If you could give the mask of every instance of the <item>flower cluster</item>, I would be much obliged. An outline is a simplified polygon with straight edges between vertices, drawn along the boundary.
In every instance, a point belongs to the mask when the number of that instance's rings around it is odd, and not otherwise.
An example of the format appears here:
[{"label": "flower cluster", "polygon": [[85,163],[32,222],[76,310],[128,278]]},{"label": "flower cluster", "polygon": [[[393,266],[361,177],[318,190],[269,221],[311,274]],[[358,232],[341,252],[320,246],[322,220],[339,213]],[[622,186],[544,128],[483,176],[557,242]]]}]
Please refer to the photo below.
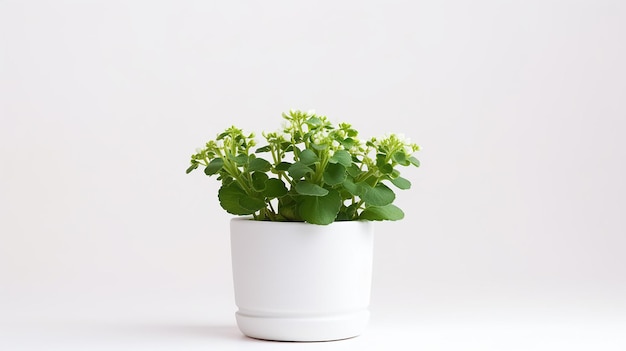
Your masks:
[{"label": "flower cluster", "polygon": [[[258,220],[292,221],[304,221],[316,224],[328,224],[338,220],[395,220],[403,218],[404,212],[392,204],[396,195],[386,183],[400,189],[408,189],[412,183],[400,176],[399,166],[419,166],[419,162],[412,154],[420,149],[418,145],[412,143],[402,135],[389,134],[381,138],[372,138],[365,142],[358,139],[358,131],[348,123],[332,124],[327,117],[304,111],[292,111],[282,114],[285,123],[281,131],[262,134],[267,144],[253,151],[256,144],[253,134],[244,134],[240,128],[232,127],[223,132],[192,156],[188,173],[202,165],[207,176],[217,175],[222,184],[218,196],[221,205],[227,212],[238,215],[251,215]],[[270,159],[262,158],[263,153],[269,153]]]}]

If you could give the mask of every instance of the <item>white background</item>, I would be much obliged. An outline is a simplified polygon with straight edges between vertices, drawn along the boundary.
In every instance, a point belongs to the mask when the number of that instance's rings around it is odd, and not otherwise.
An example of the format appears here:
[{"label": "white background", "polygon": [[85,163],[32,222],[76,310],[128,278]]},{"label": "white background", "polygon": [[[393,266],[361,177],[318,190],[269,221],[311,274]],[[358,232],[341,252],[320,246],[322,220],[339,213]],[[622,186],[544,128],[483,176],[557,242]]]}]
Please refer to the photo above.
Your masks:
[{"label": "white background", "polygon": [[[471,350],[626,349],[626,3],[622,1],[206,1],[4,1],[0,5],[0,350],[272,349],[305,348],[336,349],[388,349],[390,342],[398,349]],[[365,137],[400,131],[424,148],[418,155],[423,167],[404,172],[415,186],[398,195],[397,203],[408,215],[403,221],[377,224],[371,326],[362,337],[334,343],[294,344],[260,342],[242,337],[235,328],[228,234],[229,217],[216,203],[217,182],[200,174],[183,174],[193,150],[232,124],[257,133],[279,129],[281,112],[292,108],[313,109],[337,122],[348,121]]]}]

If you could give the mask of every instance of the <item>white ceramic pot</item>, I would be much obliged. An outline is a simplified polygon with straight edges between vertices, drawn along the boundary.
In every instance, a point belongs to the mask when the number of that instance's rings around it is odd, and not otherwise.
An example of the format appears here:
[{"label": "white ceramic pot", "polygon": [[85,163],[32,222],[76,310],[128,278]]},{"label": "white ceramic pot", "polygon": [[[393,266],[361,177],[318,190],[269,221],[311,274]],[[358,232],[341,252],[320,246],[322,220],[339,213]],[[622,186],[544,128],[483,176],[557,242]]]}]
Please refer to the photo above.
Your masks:
[{"label": "white ceramic pot", "polygon": [[233,218],[231,222],[231,244],[235,300],[238,307],[236,318],[239,329],[246,335],[254,338],[285,341],[324,341],[344,339],[359,335],[367,324],[369,318],[373,241],[373,223],[363,221],[337,222],[325,226],[294,222],[278,222],[256,221],[245,218]]}]

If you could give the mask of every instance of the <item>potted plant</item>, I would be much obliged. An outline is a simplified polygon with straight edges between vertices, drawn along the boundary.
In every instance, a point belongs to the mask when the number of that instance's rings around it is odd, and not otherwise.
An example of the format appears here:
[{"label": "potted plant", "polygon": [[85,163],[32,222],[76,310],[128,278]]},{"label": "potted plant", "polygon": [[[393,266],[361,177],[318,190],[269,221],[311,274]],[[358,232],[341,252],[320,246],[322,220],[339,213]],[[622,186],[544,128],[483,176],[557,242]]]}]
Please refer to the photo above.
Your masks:
[{"label": "potted plant", "polygon": [[393,204],[395,194],[391,187],[407,190],[412,184],[400,175],[398,168],[402,166],[419,166],[419,162],[413,155],[420,147],[395,134],[363,141],[359,139],[357,130],[347,123],[333,124],[325,117],[312,112],[292,111],[282,114],[286,123],[280,132],[262,133],[265,143],[258,148],[253,134],[247,134],[233,125],[192,155],[187,173],[201,167],[207,176],[216,176],[221,183],[218,196],[221,207],[229,213],[243,217],[231,219],[231,243],[235,299],[238,308],[236,318],[239,328],[245,335],[261,339],[291,341],[322,341],[343,339],[359,335],[369,319],[373,234],[372,221],[403,219],[404,212]]}]

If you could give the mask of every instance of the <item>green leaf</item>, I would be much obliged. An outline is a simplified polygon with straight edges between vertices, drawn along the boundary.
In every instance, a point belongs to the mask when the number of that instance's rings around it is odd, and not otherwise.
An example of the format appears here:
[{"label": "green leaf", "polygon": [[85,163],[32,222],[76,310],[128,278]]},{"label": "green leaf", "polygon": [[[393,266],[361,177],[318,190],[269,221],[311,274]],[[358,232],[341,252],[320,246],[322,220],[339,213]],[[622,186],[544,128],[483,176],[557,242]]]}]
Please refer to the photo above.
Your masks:
[{"label": "green leaf", "polygon": [[393,220],[391,221],[399,220],[404,218],[404,213],[401,209],[394,205],[390,204],[388,205],[379,207],[375,206],[366,207],[361,213],[359,217],[360,219],[380,221],[383,220]]},{"label": "green leaf", "polygon": [[401,177],[396,177],[398,178],[393,178],[389,180],[398,188],[403,190],[410,189],[411,185],[411,183],[410,181],[406,179]]},{"label": "green leaf", "polygon": [[335,221],[347,221],[351,219],[345,211],[346,210],[341,209],[340,210],[337,215],[335,219]]},{"label": "green leaf", "polygon": [[265,183],[265,189],[263,192],[263,196],[267,198],[274,198],[281,197],[287,194],[288,190],[282,180],[275,178],[269,178]]},{"label": "green leaf", "polygon": [[251,214],[264,207],[264,202],[258,199],[247,201],[247,199],[252,199],[249,195],[234,182],[227,185],[223,185],[218,192],[218,197],[221,207],[229,213],[237,215],[244,215]]},{"label": "green leaf", "polygon": [[359,205],[358,203],[355,203],[347,207],[343,206],[341,207],[335,221],[341,221],[354,220],[355,218],[356,210],[358,209]]},{"label": "green leaf", "polygon": [[228,158],[234,162],[239,166],[241,166],[245,165],[248,161],[248,155],[242,154],[236,155],[238,156],[233,156],[229,154]]},{"label": "green leaf", "polygon": [[239,201],[242,208],[244,208],[252,213],[256,212],[265,207],[265,202],[262,200],[257,198],[251,197],[244,197],[246,198],[241,198]]},{"label": "green leaf", "polygon": [[322,150],[326,150],[328,148],[328,144],[319,144],[311,143],[311,145],[313,148],[314,149],[322,151]]},{"label": "green leaf", "polygon": [[359,169],[359,168],[356,164],[352,163],[347,169],[348,174],[352,177],[356,177],[363,173],[363,171]]},{"label": "green leaf", "polygon": [[256,149],[255,153],[256,152],[257,153],[270,152],[271,150],[271,146],[269,145],[267,145]]},{"label": "green leaf", "polygon": [[310,117],[306,122],[306,123],[309,127],[314,128],[318,127],[322,125],[322,121],[320,118],[314,117]]},{"label": "green leaf", "polygon": [[371,187],[364,183],[365,182],[360,182],[355,184],[352,180],[346,179],[343,183],[344,188],[351,194],[354,196],[358,196],[362,198],[367,192]]},{"label": "green leaf", "polygon": [[336,187],[336,190],[340,193],[342,200],[346,200],[354,198],[353,197],[353,196],[350,192],[345,189],[345,185],[344,187],[342,183],[342,186],[338,187]]},{"label": "green leaf", "polygon": [[275,170],[280,171],[287,171],[292,164],[288,162],[280,162],[279,164],[275,166]]},{"label": "green leaf", "polygon": [[421,166],[420,165],[420,161],[416,158],[414,156],[410,156],[408,159],[410,163],[417,167]]},{"label": "green leaf", "polygon": [[371,175],[361,182],[364,184],[369,186],[370,188],[375,186],[379,182],[379,178],[374,175]]},{"label": "green leaf", "polygon": [[260,191],[264,190],[266,186],[266,182],[269,178],[265,173],[261,172],[255,172],[251,175],[252,179],[252,183],[254,190]]},{"label": "green leaf", "polygon": [[216,158],[212,160],[211,160],[207,166],[204,171],[206,175],[212,175],[216,173],[221,169],[222,169],[224,163],[222,159],[220,158]]},{"label": "green leaf", "polygon": [[380,153],[376,155],[376,164],[379,168],[386,164],[386,155]]},{"label": "green leaf", "polygon": [[251,160],[250,161],[248,167],[249,172],[250,171],[257,171],[266,172],[270,170],[271,168],[271,163],[266,160],[262,158],[255,158]]},{"label": "green leaf", "polygon": [[316,184],[314,184],[304,181],[300,181],[302,182],[298,182],[295,186],[295,189],[298,194],[312,196],[323,196],[327,195],[329,191]]},{"label": "green leaf", "polygon": [[379,170],[384,174],[391,174],[393,171],[394,170],[392,165],[390,164],[383,164],[379,166]]},{"label": "green leaf", "polygon": [[290,166],[288,170],[289,174],[294,180],[298,180],[302,178],[305,175],[309,173],[313,173],[313,170],[304,164],[300,162],[296,162]]},{"label": "green leaf", "polygon": [[193,164],[186,169],[186,174],[188,174],[197,168],[198,168],[199,164],[198,163],[194,163],[196,164]]},{"label": "green leaf", "polygon": [[278,211],[279,215],[290,221],[302,221],[302,219],[299,215],[297,209],[298,204],[292,197],[287,195],[280,198],[278,202]]},{"label": "green leaf", "polygon": [[341,141],[340,141],[343,146],[345,149],[349,149],[353,146],[355,145],[355,140],[352,138],[347,138]]},{"label": "green leaf", "polygon": [[345,179],[343,183],[343,187],[351,194],[355,196],[359,196],[357,194],[358,188],[357,190],[357,185],[349,179]]},{"label": "green leaf", "polygon": [[395,199],[395,193],[388,187],[382,183],[378,183],[375,187],[369,188],[362,198],[367,205],[372,206],[385,206],[392,203]]},{"label": "green leaf", "polygon": [[227,175],[220,175],[217,180],[221,180],[222,181],[222,185],[228,185],[235,181],[234,180],[231,176]]},{"label": "green leaf", "polygon": [[352,162],[352,158],[349,152],[345,150],[337,150],[329,160],[329,162],[334,164],[337,163],[341,164],[346,167],[350,166]]},{"label": "green leaf", "polygon": [[403,152],[397,152],[392,155],[392,159],[399,164],[404,165],[402,166],[407,166],[411,163],[407,160],[405,153]]},{"label": "green leaf", "polygon": [[349,217],[350,219],[354,218],[358,209],[360,205],[359,203],[356,203],[352,204],[346,208],[346,213]]},{"label": "green leaf", "polygon": [[341,206],[341,199],[339,193],[335,190],[330,190],[326,196],[301,196],[299,202],[298,211],[301,217],[308,223],[324,225],[332,223],[336,218]]},{"label": "green leaf", "polygon": [[299,157],[299,161],[304,164],[308,166],[312,165],[313,164],[319,160],[317,154],[316,156],[315,152],[309,149],[305,149],[300,153]]},{"label": "green leaf", "polygon": [[323,174],[323,179],[326,184],[333,186],[342,183],[347,178],[346,173],[346,169],[343,164],[338,163],[334,164],[330,163],[327,166]]}]

